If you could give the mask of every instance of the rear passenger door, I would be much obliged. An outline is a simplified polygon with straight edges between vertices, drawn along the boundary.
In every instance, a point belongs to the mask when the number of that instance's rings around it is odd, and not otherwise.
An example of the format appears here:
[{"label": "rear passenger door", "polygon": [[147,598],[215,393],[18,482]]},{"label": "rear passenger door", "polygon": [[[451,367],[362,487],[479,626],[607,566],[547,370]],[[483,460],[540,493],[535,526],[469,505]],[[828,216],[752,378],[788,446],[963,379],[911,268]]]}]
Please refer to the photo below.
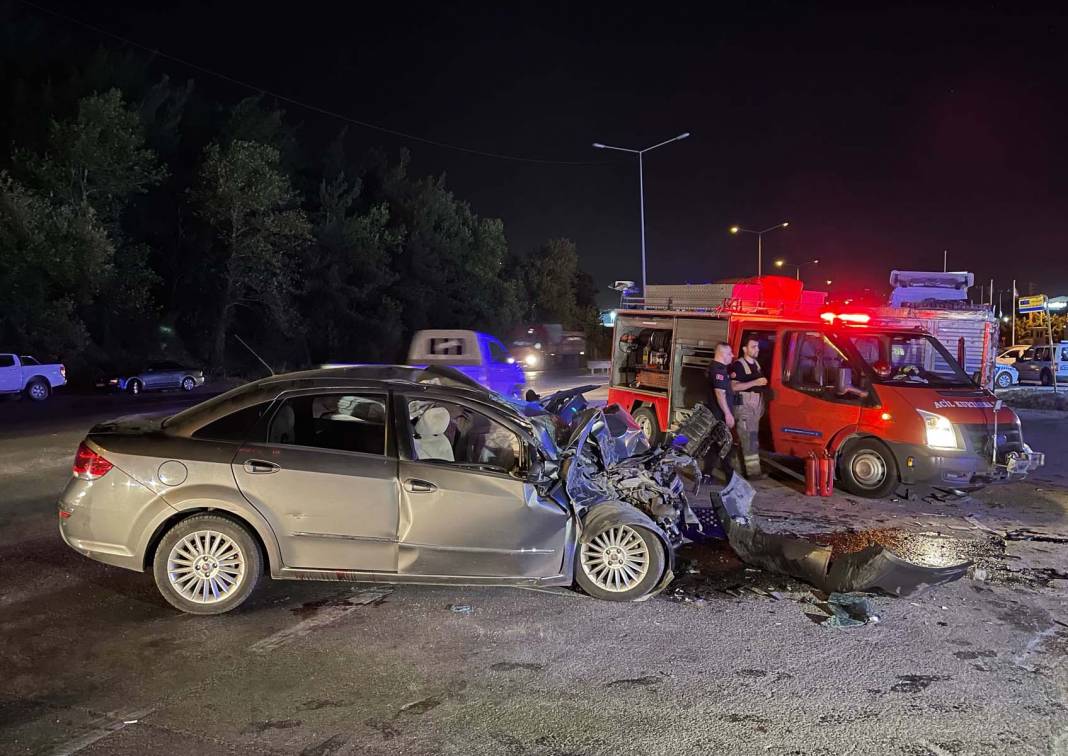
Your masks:
[{"label": "rear passenger door", "polygon": [[279,399],[270,417],[260,424],[256,437],[242,445],[233,462],[233,472],[242,493],[269,521],[277,534],[285,566],[308,569],[395,572],[397,560],[398,498],[396,444],[390,431],[387,394],[352,390],[290,392]]}]

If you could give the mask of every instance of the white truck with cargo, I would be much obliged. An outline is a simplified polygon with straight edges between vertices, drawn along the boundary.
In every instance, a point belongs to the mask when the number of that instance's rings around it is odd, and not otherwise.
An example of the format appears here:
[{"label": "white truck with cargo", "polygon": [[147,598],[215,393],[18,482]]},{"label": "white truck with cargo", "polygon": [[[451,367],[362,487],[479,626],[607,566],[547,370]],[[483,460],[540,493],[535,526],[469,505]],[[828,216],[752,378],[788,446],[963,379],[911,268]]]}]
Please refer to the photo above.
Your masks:
[{"label": "white truck with cargo", "polygon": [[35,401],[43,401],[49,397],[54,389],[66,384],[66,370],[63,364],[42,364],[32,356],[7,353],[0,353],[0,395],[26,396]]}]

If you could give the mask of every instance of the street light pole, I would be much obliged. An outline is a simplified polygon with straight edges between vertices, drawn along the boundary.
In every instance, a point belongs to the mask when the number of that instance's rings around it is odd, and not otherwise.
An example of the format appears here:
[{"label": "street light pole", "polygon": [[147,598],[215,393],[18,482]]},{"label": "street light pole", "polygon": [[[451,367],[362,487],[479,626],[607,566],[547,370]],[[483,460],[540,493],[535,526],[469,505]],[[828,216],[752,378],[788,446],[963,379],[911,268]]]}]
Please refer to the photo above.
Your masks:
[{"label": "street light pole", "polygon": [[647,289],[646,272],[647,268],[646,257],[646,247],[645,224],[644,201],[643,160],[642,152],[638,152],[639,168],[640,213],[641,253],[642,277],[642,295],[643,299],[647,297]]},{"label": "street light pole", "polygon": [[789,220],[759,231],[747,229],[739,226],[733,226],[729,229],[730,233],[737,235],[739,233],[748,233],[757,235],[758,239],[758,277],[762,276],[762,238],[765,233],[782,228],[786,228],[790,225]]},{"label": "street light pole", "polygon": [[819,259],[814,259],[797,264],[789,263],[783,259],[779,259],[775,261],[775,267],[782,267],[787,266],[795,268],[795,280],[800,280],[800,268],[806,265],[812,264],[813,265],[819,264]]},{"label": "street light pole", "polygon": [[647,277],[645,225],[644,199],[643,154],[670,143],[682,140],[690,136],[690,132],[684,132],[672,138],[643,149],[634,149],[608,145],[594,142],[593,147],[599,149],[607,149],[625,152],[638,155],[639,165],[640,220],[641,239],[642,279],[642,296],[646,296]]}]

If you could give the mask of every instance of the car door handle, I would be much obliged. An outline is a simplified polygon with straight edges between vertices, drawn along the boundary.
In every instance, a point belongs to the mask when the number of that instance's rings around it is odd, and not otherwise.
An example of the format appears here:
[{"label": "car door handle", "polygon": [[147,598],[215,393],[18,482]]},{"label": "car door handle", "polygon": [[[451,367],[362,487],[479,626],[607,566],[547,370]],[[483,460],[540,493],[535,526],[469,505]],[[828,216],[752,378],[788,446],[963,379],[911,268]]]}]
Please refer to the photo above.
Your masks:
[{"label": "car door handle", "polygon": [[254,474],[262,474],[275,473],[281,469],[279,465],[271,462],[260,460],[252,459],[246,460],[243,464],[243,468],[247,473]]},{"label": "car door handle", "polygon": [[404,488],[410,492],[425,493],[433,492],[437,490],[437,486],[427,481],[418,479],[407,479],[404,484]]}]

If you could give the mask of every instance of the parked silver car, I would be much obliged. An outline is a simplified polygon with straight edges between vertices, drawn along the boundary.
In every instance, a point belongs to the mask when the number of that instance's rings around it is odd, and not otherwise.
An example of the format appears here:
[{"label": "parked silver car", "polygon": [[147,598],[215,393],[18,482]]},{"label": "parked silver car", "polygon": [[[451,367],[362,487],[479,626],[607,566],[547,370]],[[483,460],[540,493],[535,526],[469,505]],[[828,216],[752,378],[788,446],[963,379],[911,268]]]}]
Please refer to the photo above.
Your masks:
[{"label": "parked silver car", "polygon": [[136,416],[95,426],[77,450],[72,477],[59,501],[60,533],[67,544],[89,558],[136,571],[151,570],[161,594],[176,608],[201,615],[225,612],[245,602],[263,571],[276,579],[559,586],[577,582],[589,595],[612,600],[638,599],[668,584],[686,496],[675,472],[692,460],[675,449],[648,450],[629,415],[587,408],[561,433],[559,418],[457,380],[442,380],[443,369],[352,367],[274,376],[230,391],[164,420]]},{"label": "parked silver car", "polygon": [[98,388],[105,388],[122,391],[137,395],[145,391],[182,389],[186,391],[191,391],[205,383],[205,376],[202,369],[188,367],[172,361],[151,362],[144,370],[134,373],[100,380],[97,384]]}]

